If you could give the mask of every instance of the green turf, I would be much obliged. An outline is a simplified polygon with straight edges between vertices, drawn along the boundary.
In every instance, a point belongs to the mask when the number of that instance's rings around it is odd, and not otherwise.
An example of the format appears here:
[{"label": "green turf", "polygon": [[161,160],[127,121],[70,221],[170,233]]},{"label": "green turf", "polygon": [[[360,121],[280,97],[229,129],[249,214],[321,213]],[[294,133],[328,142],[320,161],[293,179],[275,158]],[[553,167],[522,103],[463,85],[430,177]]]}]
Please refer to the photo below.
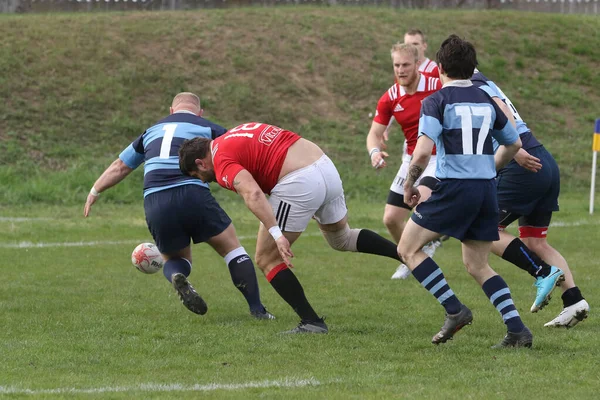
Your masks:
[{"label": "green turf", "polygon": [[[185,309],[161,274],[145,276],[131,266],[128,258],[137,241],[151,240],[144,223],[142,205],[117,206],[101,201],[94,206],[92,217],[83,220],[81,207],[0,207],[0,257],[2,264],[0,351],[0,398],[180,398],[184,396],[215,398],[445,398],[528,399],[565,398],[590,399],[598,397],[599,326],[594,309],[600,300],[595,283],[599,278],[598,215],[588,217],[584,198],[564,195],[555,221],[567,226],[551,228],[549,240],[564,254],[585,297],[592,306],[591,317],[572,330],[554,330],[541,327],[562,309],[558,293],[547,309],[532,315],[528,311],[534,296],[531,277],[493,256],[490,263],[510,284],[517,307],[535,335],[534,350],[495,351],[488,348],[503,337],[504,329],[499,315],[461,265],[458,242],[450,240],[435,254],[456,294],[474,311],[475,323],[458,334],[454,340],[436,348],[429,341],[443,321],[443,308],[414,280],[390,281],[396,262],[367,255],[334,252],[317,233],[314,223],[294,247],[296,272],[317,312],[325,314],[331,330],[328,336],[283,336],[278,333],[294,326],[298,319],[263,278],[259,277],[264,302],[279,319],[271,322],[250,320],[243,297],[234,289],[223,261],[205,245],[194,246],[194,270],[190,278],[209,305],[209,313],[200,318]],[[218,389],[202,393],[141,391],[140,384],[230,385],[287,380],[293,384],[306,379],[312,384],[301,387]],[[256,220],[238,201],[227,205],[246,249],[253,255]],[[352,225],[380,230],[381,205],[352,201],[349,205]],[[7,248],[20,242],[55,243],[123,240],[128,243],[75,247]],[[24,394],[22,390],[117,388],[125,390],[119,393],[53,393]],[[39,218],[20,221],[15,217]],[[8,387],[18,393],[7,395]]]},{"label": "green turf", "polygon": [[[199,93],[207,117],[228,127],[253,120],[271,123],[293,130],[319,143],[340,167],[348,197],[362,199],[385,195],[387,188],[367,185],[372,178],[364,141],[378,100],[393,82],[389,50],[408,28],[419,27],[429,35],[430,58],[443,39],[454,32],[472,41],[478,50],[481,70],[504,89],[538,137],[556,157],[562,170],[563,189],[584,191],[589,181],[591,144],[594,119],[600,117],[599,104],[600,25],[597,17],[528,13],[341,7],[285,7],[149,13],[91,13],[36,15],[0,15],[0,98],[4,104],[0,113],[0,204],[50,203],[78,204],[99,174],[144,129],[166,115],[172,96],[183,89]],[[129,180],[120,188],[106,195],[116,202],[137,202],[141,180]],[[400,162],[401,134],[396,128],[390,143],[390,162],[395,168]],[[381,173],[388,180],[393,179],[394,167]]]}]

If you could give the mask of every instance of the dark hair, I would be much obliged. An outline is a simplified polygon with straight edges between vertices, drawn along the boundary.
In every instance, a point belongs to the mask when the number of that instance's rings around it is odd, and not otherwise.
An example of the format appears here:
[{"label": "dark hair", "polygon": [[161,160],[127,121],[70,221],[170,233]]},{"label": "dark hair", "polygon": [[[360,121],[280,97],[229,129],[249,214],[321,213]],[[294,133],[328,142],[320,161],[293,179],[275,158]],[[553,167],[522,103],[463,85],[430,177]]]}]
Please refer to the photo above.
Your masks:
[{"label": "dark hair", "polygon": [[195,159],[204,159],[210,150],[211,139],[198,137],[183,142],[179,150],[179,165],[181,172],[185,175],[189,175],[190,172],[198,170],[195,161]]},{"label": "dark hair", "polygon": [[453,34],[444,40],[436,54],[436,62],[441,66],[443,71],[449,78],[458,79],[467,79],[471,78],[478,63],[474,46],[469,42]]}]

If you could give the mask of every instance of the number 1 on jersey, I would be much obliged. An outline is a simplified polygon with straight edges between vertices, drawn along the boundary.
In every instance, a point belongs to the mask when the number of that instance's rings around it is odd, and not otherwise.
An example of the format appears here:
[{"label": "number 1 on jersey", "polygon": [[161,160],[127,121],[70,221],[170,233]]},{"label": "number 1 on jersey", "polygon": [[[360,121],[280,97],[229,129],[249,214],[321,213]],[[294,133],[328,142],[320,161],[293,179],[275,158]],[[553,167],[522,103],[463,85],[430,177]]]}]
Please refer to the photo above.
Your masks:
[{"label": "number 1 on jersey", "polygon": [[171,145],[174,134],[178,124],[168,124],[163,126],[163,131],[165,131],[162,141],[159,158],[164,159],[168,159],[170,156]]}]

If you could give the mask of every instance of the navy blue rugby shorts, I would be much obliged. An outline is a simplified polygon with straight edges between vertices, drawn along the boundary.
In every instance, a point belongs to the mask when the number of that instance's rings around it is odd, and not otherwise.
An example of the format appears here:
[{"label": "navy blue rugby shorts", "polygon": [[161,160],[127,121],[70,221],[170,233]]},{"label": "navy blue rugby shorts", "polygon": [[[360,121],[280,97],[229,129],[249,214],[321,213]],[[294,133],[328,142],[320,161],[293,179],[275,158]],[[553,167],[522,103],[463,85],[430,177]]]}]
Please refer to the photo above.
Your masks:
[{"label": "navy blue rugby shorts", "polygon": [[559,210],[558,200],[560,189],[560,175],[558,165],[550,153],[542,145],[526,150],[532,155],[540,159],[543,168],[536,173],[527,170],[519,165],[513,160],[503,169],[499,171],[497,179],[498,202],[501,213],[522,216],[528,216],[534,214],[545,214]]},{"label": "navy blue rugby shorts", "polygon": [[498,221],[499,217],[495,179],[445,179],[440,181],[429,199],[416,207],[411,219],[416,223],[424,228],[444,235],[448,235],[462,241],[466,240],[495,241],[499,239],[498,228]]},{"label": "navy blue rugby shorts", "polygon": [[162,253],[169,253],[176,252],[188,246],[191,240],[195,243],[203,242],[221,233],[231,224],[231,220],[212,195],[209,189],[198,185],[183,185],[176,187],[156,192],[145,197],[144,206],[147,224],[157,246]]}]

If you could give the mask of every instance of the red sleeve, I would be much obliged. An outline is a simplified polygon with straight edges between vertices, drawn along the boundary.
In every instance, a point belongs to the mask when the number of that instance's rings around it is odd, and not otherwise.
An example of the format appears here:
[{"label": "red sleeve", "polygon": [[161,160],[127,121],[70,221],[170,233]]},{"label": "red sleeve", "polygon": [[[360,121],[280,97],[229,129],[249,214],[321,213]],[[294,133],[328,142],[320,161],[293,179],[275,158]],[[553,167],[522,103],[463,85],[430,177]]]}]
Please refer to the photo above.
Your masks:
[{"label": "red sleeve", "polygon": [[245,169],[245,168],[231,157],[228,156],[226,149],[221,146],[213,157],[213,164],[216,181],[221,186],[229,190],[236,192],[233,183],[235,178],[239,172]]},{"label": "red sleeve", "polygon": [[383,125],[387,126],[389,122],[393,115],[392,102],[389,95],[389,91],[386,91],[381,97],[378,102],[376,112],[373,121]]}]

